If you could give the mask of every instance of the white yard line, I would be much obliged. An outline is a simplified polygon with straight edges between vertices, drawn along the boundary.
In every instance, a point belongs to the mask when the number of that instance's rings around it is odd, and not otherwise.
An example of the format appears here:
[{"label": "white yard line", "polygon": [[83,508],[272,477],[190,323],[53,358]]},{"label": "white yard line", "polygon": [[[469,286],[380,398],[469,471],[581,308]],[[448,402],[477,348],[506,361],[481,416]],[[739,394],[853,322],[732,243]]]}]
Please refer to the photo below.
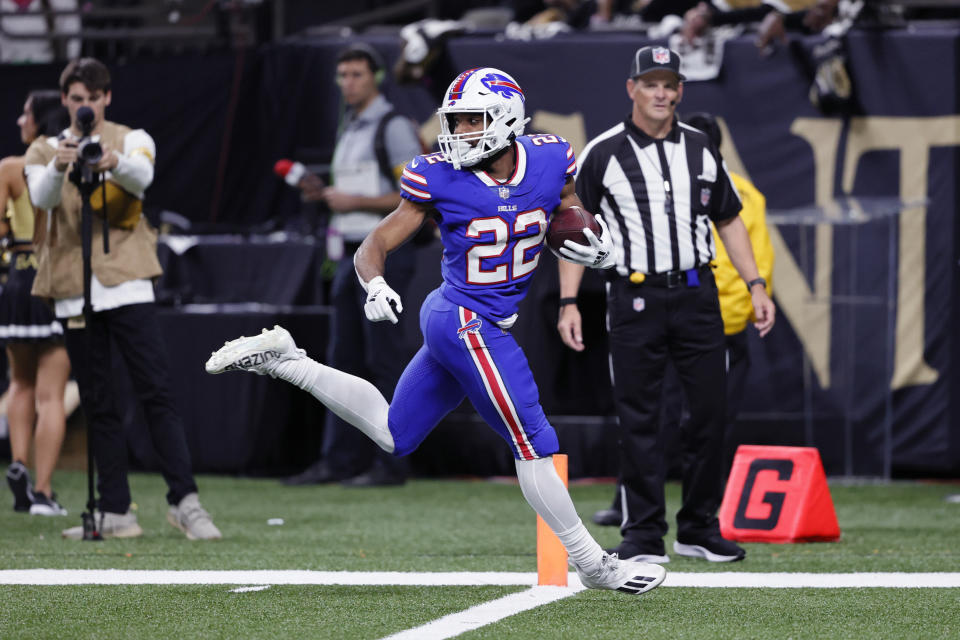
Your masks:
[{"label": "white yard line", "polygon": [[[30,569],[26,570],[0,570],[0,584],[17,585],[150,584],[155,585],[174,584],[275,585],[287,584],[302,585],[353,585],[384,586],[389,585],[460,586],[501,585],[535,586],[537,578],[535,573],[513,572],[363,572],[284,570],[227,571],[99,570]],[[878,573],[815,573],[677,572],[668,572],[663,587],[730,588],[735,587],[770,588],[852,588],[857,587],[902,588],[907,587],[960,588],[960,573],[912,573],[900,572]],[[574,572],[568,577],[571,588],[580,589],[580,583]]]},{"label": "white yard line", "polygon": [[584,589],[578,582],[575,586],[563,587],[535,586],[530,589],[471,607],[465,610],[445,616],[421,626],[413,628],[388,636],[382,640],[444,640],[498,621],[518,613],[571,596]]},{"label": "white yard line", "polygon": [[673,587],[725,588],[732,587],[757,588],[866,588],[955,588],[960,587],[960,573],[908,573],[904,572],[868,573],[741,573],[737,572],[695,573],[669,572],[662,586]]},{"label": "white yard line", "polygon": [[410,572],[361,572],[290,570],[188,571],[153,570],[70,570],[35,569],[31,570],[0,570],[0,584],[64,585],[97,584],[182,584],[279,585],[283,584],[306,585],[354,585],[377,586],[395,585],[436,586],[511,585],[530,586],[536,584],[537,576],[533,573],[483,572],[474,573],[463,572],[414,573]]},{"label": "white yard line", "polygon": [[[513,615],[574,595],[584,589],[575,573],[568,574],[569,587],[533,586],[538,576],[534,573],[480,572],[409,573],[405,572],[343,572],[286,570],[229,571],[69,570],[34,569],[30,570],[0,570],[0,585],[136,585],[209,584],[251,585],[230,590],[235,593],[264,590],[271,585],[421,585],[430,586],[523,585],[531,588],[448,615],[423,625],[396,633],[382,640],[444,640],[493,623]],[[733,588],[846,588],[857,587],[910,588],[925,587],[960,588],[960,573],[763,573],[729,572],[705,573],[669,572],[663,586],[674,587]]]}]

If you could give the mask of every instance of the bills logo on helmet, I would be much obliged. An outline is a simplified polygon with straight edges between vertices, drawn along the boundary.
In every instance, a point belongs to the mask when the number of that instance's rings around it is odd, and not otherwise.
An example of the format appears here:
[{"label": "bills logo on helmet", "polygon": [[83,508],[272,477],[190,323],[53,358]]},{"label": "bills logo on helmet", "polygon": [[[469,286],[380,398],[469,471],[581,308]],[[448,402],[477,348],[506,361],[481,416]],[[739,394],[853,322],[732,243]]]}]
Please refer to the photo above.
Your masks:
[{"label": "bills logo on helmet", "polygon": [[447,106],[452,106],[456,101],[462,98],[464,88],[468,80],[478,68],[472,68],[461,73],[457,78],[452,85],[447,98],[450,101]]},{"label": "bills logo on helmet", "polygon": [[657,47],[652,50],[652,58],[655,63],[662,64],[668,64],[670,61],[670,50],[666,48],[661,47]]},{"label": "bills logo on helmet", "polygon": [[478,317],[474,317],[457,330],[458,338],[466,340],[468,334],[479,334],[482,323],[481,319]]},{"label": "bills logo on helmet", "polygon": [[519,86],[511,79],[503,75],[490,73],[481,78],[481,83],[491,91],[500,95],[508,99],[516,95],[523,101],[525,100],[523,93]]}]

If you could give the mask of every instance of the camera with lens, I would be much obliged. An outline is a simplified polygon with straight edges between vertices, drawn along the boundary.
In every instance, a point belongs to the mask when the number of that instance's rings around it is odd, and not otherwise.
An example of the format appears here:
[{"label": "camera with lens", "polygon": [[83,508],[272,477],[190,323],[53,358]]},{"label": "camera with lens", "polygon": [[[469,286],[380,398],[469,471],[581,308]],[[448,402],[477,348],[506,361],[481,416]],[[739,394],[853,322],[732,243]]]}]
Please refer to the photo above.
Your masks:
[{"label": "camera with lens", "polygon": [[78,159],[85,164],[93,166],[97,165],[103,156],[103,150],[99,141],[89,136],[85,136],[78,141],[77,146]]},{"label": "camera with lens", "polygon": [[77,114],[77,124],[81,131],[82,135],[81,139],[77,142],[78,159],[83,163],[89,166],[94,166],[99,163],[103,155],[103,150],[99,140],[99,135],[96,140],[91,134],[94,127],[95,114],[90,107],[84,106],[78,109]]}]

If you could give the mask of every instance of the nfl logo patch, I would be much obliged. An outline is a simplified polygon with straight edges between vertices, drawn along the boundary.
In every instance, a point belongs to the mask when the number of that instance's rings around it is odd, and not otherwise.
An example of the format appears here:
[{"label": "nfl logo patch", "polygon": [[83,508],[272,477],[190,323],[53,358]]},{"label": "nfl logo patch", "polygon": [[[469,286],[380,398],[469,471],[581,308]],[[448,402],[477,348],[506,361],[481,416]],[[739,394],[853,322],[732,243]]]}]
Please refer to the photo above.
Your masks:
[{"label": "nfl logo patch", "polygon": [[499,190],[499,197],[502,199],[508,199],[510,196],[510,192],[509,188],[505,187],[500,187]]},{"label": "nfl logo patch", "polygon": [[666,48],[662,47],[657,47],[652,50],[652,58],[655,63],[660,64],[668,64],[670,61],[670,50]]},{"label": "nfl logo patch", "polygon": [[711,196],[711,189],[707,187],[701,188],[700,197],[700,201],[702,206],[706,206],[709,204]]},{"label": "nfl logo patch", "polygon": [[643,311],[645,308],[645,299],[643,298],[637,297],[633,299],[633,307],[634,311],[639,312]]}]

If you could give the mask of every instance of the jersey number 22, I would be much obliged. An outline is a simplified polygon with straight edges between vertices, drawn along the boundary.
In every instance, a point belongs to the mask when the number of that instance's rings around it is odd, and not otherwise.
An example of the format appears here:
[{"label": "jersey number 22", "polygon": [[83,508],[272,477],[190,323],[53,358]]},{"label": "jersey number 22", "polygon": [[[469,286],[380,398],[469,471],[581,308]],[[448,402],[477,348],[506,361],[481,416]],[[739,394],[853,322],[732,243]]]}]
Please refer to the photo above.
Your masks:
[{"label": "jersey number 22", "polygon": [[[471,221],[467,228],[466,235],[471,238],[481,239],[492,233],[492,240],[472,246],[467,253],[467,284],[497,284],[519,279],[528,275],[536,269],[540,256],[539,251],[529,259],[525,255],[527,251],[542,244],[547,226],[546,211],[539,209],[520,213],[516,217],[511,234],[510,224],[501,217],[478,218]],[[481,260],[503,256],[512,243],[511,262],[498,265],[492,269],[482,269]],[[516,235],[530,233],[531,227],[538,227],[535,235],[516,239]]]}]

